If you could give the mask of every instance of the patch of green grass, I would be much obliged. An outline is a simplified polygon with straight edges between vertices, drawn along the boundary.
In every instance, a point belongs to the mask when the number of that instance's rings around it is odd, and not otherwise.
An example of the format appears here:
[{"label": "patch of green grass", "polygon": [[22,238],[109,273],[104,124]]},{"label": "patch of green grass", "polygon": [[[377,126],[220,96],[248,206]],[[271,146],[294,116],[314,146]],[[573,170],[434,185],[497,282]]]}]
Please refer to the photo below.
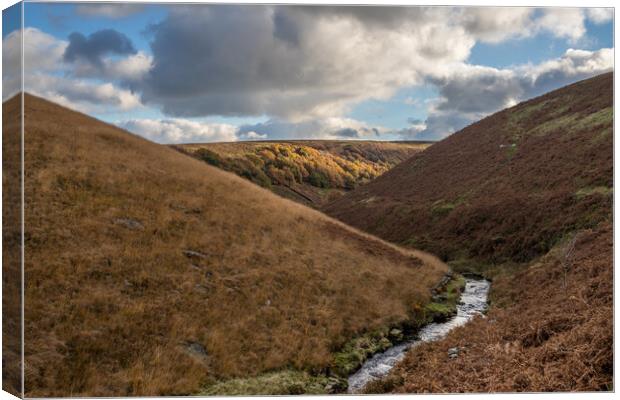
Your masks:
[{"label": "patch of green grass", "polygon": [[431,322],[446,319],[455,314],[460,295],[465,285],[465,279],[460,275],[456,274],[444,287],[438,289],[438,293],[435,299],[424,307],[420,317],[405,322],[398,325],[387,326],[364,334],[353,339],[346,343],[339,352],[334,355],[333,369],[339,376],[346,377],[355,371],[369,358],[373,355],[389,348],[405,339],[407,333],[412,333],[424,325]]},{"label": "patch of green grass", "polygon": [[430,303],[425,306],[425,313],[429,321],[441,321],[447,319],[456,313],[456,307],[466,283],[464,277],[458,274],[456,274],[435,297],[433,302]]},{"label": "patch of green grass", "polygon": [[435,216],[443,217],[448,214],[457,207],[465,201],[464,196],[459,196],[456,200],[452,201],[448,201],[441,199],[432,204],[431,209],[431,213]]},{"label": "patch of green grass", "polygon": [[352,340],[346,343],[340,351],[334,355],[334,360],[333,365],[336,372],[341,376],[348,376],[360,367],[368,358],[374,354],[385,350],[394,345],[389,337],[389,327],[383,328],[367,333]]},{"label": "patch of green grass", "polygon": [[588,128],[612,123],[613,117],[613,107],[609,107],[584,116],[576,113],[571,113],[563,115],[559,112],[555,114],[561,116],[551,119],[535,128],[530,133],[534,135],[545,135],[551,132],[563,129],[566,133],[570,133]]},{"label": "patch of green grass", "polygon": [[598,186],[594,187],[586,187],[579,189],[575,194],[576,199],[582,199],[586,197],[596,195],[607,196],[611,196],[613,193],[613,188],[608,187],[604,186]]},{"label": "patch of green grass", "polygon": [[254,395],[288,395],[311,394],[325,394],[346,389],[346,383],[337,378],[324,376],[325,375],[314,376],[306,372],[291,370],[284,370],[282,371],[270,372],[254,377],[232,379],[215,383],[204,388],[198,395],[203,396],[220,396],[225,395],[229,396]]},{"label": "patch of green grass", "polygon": [[611,124],[613,120],[613,107],[608,107],[588,115],[578,120],[574,127],[574,128],[579,129],[586,128],[592,126],[596,126],[604,124]]}]

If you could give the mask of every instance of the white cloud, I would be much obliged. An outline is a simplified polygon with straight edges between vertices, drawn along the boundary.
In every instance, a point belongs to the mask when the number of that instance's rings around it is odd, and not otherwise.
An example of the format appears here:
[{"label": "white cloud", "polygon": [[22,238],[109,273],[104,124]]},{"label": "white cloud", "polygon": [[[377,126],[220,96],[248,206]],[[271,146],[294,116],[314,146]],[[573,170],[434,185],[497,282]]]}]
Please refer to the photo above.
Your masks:
[{"label": "white cloud", "polygon": [[460,17],[468,32],[475,36],[478,40],[491,43],[497,43],[506,39],[514,37],[525,37],[532,34],[533,16],[536,9],[524,7],[469,7],[464,9]]},{"label": "white cloud", "polygon": [[574,42],[583,37],[586,33],[585,22],[585,17],[584,10],[579,8],[549,8],[544,10],[541,16],[536,23],[538,29],[544,30],[551,33],[556,37],[569,39],[570,41]]},{"label": "white cloud", "polygon": [[87,113],[103,113],[113,111],[127,111],[141,107],[141,102],[137,95],[128,90],[117,87],[110,83],[100,83],[84,80],[80,80],[40,73],[27,74],[25,82],[25,91],[46,98],[68,107]]},{"label": "white cloud", "polygon": [[268,135],[266,134],[257,134],[259,133],[253,131],[249,131],[240,135],[240,139],[245,140],[260,140],[267,139]]},{"label": "white cloud", "polygon": [[[52,36],[34,28],[24,28],[24,69],[26,76],[33,73],[48,72],[59,69],[62,64],[62,56],[67,45],[67,42],[58,40]],[[17,30],[10,33],[4,38],[2,43],[3,61],[3,100],[5,100],[21,90],[21,41],[22,31]]]},{"label": "white cloud", "polygon": [[238,135],[242,138],[250,132],[259,135],[263,138],[276,139],[346,139],[350,140],[363,139],[379,139],[381,134],[389,132],[389,130],[383,127],[378,127],[370,126],[364,122],[349,118],[333,117],[319,118],[298,122],[292,122],[274,119],[266,122],[252,125],[244,125],[239,128]]},{"label": "white cloud", "polygon": [[452,71],[436,74],[429,79],[439,89],[440,97],[438,101],[430,104],[427,118],[424,122],[424,129],[419,129],[422,125],[399,132],[402,137],[424,139],[440,139],[462,128],[466,125],[504,108],[512,106],[523,100],[531,98],[579,80],[613,70],[613,49],[603,49],[592,51],[568,49],[562,57],[544,62],[537,65],[526,64],[512,68],[501,69],[465,64],[454,66]]},{"label": "white cloud", "polygon": [[[151,58],[141,53],[118,59],[104,59],[102,70],[98,73],[92,70],[88,73],[76,66],[65,63],[62,58],[69,42],[57,39],[35,28],[25,28],[24,33],[24,89],[33,94],[44,97],[63,105],[87,113],[99,113],[125,111],[142,107],[138,94],[111,82],[137,79],[147,71]],[[3,101],[21,90],[21,67],[20,62],[21,32],[16,30],[3,39]]]},{"label": "white cloud", "polygon": [[[420,84],[427,76],[450,70],[456,65],[465,63],[476,41],[496,43],[512,38],[528,37],[543,32],[574,42],[585,37],[586,10],[577,8],[476,7],[369,7],[243,6],[227,5],[215,6],[191,5],[186,7],[177,7],[159,24],[152,28],[153,67],[144,81],[143,101],[161,108],[166,114],[182,117],[213,115],[239,116],[268,115],[276,119],[298,122],[311,119],[342,116],[358,103],[369,99],[386,100],[400,88]],[[603,18],[594,13],[592,18]]]},{"label": "white cloud", "polygon": [[189,143],[220,142],[237,141],[237,127],[229,124],[222,124],[206,123],[182,119],[166,119],[162,120],[148,119],[135,119],[131,120],[117,122],[117,125],[132,132],[159,143]]},{"label": "white cloud", "polygon": [[[96,64],[78,56],[67,62],[62,58],[69,43],[32,28],[26,28],[27,90],[86,112],[120,112],[142,107],[142,101],[174,117],[267,115],[271,121],[241,128],[176,119],[125,121],[136,130],[154,129],[153,139],[164,141],[199,141],[276,138],[376,138],[389,130],[342,117],[357,104],[369,99],[387,100],[402,88],[430,82],[439,89],[440,97],[428,104],[428,119],[411,124],[399,133],[408,137],[441,137],[482,116],[531,96],[613,68],[613,52],[610,48],[598,51],[568,50],[564,56],[540,64],[501,69],[465,64],[476,42],[496,43],[545,33],[576,43],[586,38],[586,19],[599,24],[613,19],[613,9],[476,7],[337,7],[202,5],[179,6],[160,23],[150,27],[153,55],[135,51],[124,53],[96,53]],[[14,62],[19,54],[19,33],[14,32],[3,40],[5,94],[19,90],[19,64]],[[134,5],[84,4],[77,8],[84,15],[119,18],[137,11]],[[408,98],[404,104],[420,106],[416,100]]]},{"label": "white cloud", "polygon": [[601,24],[606,23],[612,20],[614,15],[614,8],[587,8],[586,11],[588,17],[593,23],[597,24]]},{"label": "white cloud", "polygon": [[141,51],[136,54],[130,55],[123,58],[103,58],[101,65],[94,65],[88,62],[78,61],[72,67],[71,74],[77,77],[86,77],[111,80],[112,81],[118,81],[126,83],[138,82],[144,78],[152,66],[152,57]]}]

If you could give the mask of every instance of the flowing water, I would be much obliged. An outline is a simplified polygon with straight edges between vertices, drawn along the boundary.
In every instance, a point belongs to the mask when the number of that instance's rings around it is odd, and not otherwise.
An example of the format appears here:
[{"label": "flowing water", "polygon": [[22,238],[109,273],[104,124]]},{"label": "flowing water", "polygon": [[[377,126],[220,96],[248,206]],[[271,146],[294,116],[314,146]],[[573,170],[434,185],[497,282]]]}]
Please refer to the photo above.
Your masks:
[{"label": "flowing water", "polygon": [[423,342],[433,341],[445,337],[448,332],[457,327],[465,324],[475,316],[481,314],[487,308],[487,298],[490,285],[489,281],[481,279],[473,279],[467,278],[465,288],[461,295],[460,302],[457,306],[457,314],[445,322],[428,324],[420,330],[416,338],[394,346],[381,353],[376,354],[365,362],[359,370],[348,378],[348,393],[358,393],[367,383],[384,376],[403,358],[409,349]]}]

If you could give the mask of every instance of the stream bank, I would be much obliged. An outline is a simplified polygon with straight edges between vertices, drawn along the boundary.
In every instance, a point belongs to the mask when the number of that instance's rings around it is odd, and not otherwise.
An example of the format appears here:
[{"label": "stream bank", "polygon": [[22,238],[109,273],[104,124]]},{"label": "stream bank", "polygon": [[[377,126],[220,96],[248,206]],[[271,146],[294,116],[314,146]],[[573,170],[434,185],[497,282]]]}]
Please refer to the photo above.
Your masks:
[{"label": "stream bank", "polygon": [[[481,314],[486,310],[488,294],[490,287],[490,282],[480,278],[466,278],[465,289],[457,306],[457,314],[443,322],[433,322],[423,327],[415,338],[404,342],[396,346],[391,347],[384,352],[378,353],[364,363],[360,369],[348,377],[348,393],[359,393],[368,383],[386,376],[397,363],[404,358],[407,351],[421,343],[438,340],[444,337],[453,329],[465,324],[477,315]],[[454,352],[458,356],[458,349]]]}]

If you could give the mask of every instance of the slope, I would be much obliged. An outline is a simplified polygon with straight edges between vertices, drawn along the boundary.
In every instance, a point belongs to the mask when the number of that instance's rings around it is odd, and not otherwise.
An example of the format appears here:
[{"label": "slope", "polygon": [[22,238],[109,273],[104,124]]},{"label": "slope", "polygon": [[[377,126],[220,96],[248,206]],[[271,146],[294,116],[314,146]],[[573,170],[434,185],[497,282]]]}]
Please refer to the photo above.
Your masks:
[{"label": "slope", "polygon": [[250,142],[192,144],[173,145],[173,148],[225,170],[235,173],[282,196],[313,207],[318,207],[348,191],[375,178],[412,155],[428,147],[431,143],[421,142],[402,142],[307,140],[300,141]]},{"label": "slope", "polygon": [[327,205],[325,211],[349,224],[392,241],[426,249],[447,259],[474,258],[499,262],[507,260],[524,261],[545,253],[568,232],[581,228],[592,227],[610,216],[612,184],[613,75],[605,74],[555,91],[493,115],[454,134],[404,162],[374,181]]},{"label": "slope", "polygon": [[[204,384],[225,378],[250,376],[287,367],[312,372],[328,370],[335,352],[354,335],[420,316],[413,312],[430,299],[430,287],[440,280],[448,267],[434,258],[409,252],[354,230],[311,209],[279,197],[243,179],[79,113],[64,108],[34,96],[25,95],[25,249],[25,362],[27,396],[87,396],[195,394]],[[10,113],[4,121],[19,117]]]},{"label": "slope", "polygon": [[[492,279],[491,304],[487,317],[455,330],[445,340],[420,346],[410,353],[389,377],[368,387],[369,392],[408,392],[588,391],[613,389],[613,240],[612,236],[613,156],[613,75],[608,73],[566,87],[500,112],[468,127],[406,161],[376,180],[329,205],[327,211],[345,221],[393,241],[423,247],[439,254],[458,270],[479,272]],[[448,357],[456,350],[456,358]]]}]

